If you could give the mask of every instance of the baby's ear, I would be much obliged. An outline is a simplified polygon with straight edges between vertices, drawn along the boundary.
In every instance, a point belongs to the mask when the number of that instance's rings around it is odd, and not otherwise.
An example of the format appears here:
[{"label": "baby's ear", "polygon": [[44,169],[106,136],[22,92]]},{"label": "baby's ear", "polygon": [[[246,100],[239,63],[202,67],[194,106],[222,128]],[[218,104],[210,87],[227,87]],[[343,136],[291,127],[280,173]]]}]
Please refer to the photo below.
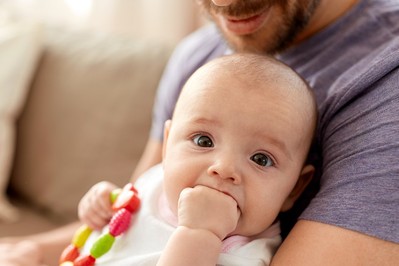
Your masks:
[{"label": "baby's ear", "polygon": [[170,119],[166,121],[164,125],[164,135],[163,139],[162,154],[162,158],[164,158],[165,157],[166,147],[167,140],[169,136],[170,126],[171,128],[171,123],[172,121]]},{"label": "baby's ear", "polygon": [[283,204],[281,210],[282,212],[287,211],[292,208],[295,202],[299,197],[305,189],[310,182],[313,177],[315,170],[314,166],[312,165],[308,165],[304,166],[301,172],[297,182],[295,186]]}]

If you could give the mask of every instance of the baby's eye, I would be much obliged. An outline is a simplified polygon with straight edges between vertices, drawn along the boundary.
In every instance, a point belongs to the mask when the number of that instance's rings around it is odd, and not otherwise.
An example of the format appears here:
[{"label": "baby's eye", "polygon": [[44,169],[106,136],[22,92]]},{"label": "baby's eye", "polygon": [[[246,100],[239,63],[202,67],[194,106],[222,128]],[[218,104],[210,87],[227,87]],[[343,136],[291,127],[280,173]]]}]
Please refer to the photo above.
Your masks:
[{"label": "baby's eye", "polygon": [[260,153],[256,153],[258,154],[253,155],[250,159],[259,165],[262,166],[266,167],[273,166],[274,164],[273,160],[268,156],[264,154]]},{"label": "baby's eye", "polygon": [[196,135],[193,139],[194,143],[199,146],[202,147],[213,147],[213,143],[211,139],[207,136],[201,135]]}]

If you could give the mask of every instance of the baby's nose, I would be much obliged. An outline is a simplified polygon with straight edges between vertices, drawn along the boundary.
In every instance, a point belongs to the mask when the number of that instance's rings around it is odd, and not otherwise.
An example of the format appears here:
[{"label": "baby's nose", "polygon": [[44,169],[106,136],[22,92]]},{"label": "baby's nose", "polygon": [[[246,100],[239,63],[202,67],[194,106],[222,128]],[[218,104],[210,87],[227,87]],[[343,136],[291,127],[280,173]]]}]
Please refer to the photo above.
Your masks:
[{"label": "baby's nose", "polygon": [[235,159],[231,158],[224,158],[216,161],[208,168],[208,174],[211,176],[220,178],[226,180],[230,180],[234,183],[237,184],[241,181],[241,177],[238,164]]}]

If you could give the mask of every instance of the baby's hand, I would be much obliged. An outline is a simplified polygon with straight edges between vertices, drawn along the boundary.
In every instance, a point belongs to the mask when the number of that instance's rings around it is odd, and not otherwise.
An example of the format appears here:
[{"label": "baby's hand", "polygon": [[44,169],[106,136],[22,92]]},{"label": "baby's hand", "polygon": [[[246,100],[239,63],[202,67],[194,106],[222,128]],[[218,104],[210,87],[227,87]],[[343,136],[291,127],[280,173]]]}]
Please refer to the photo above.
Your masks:
[{"label": "baby's hand", "polygon": [[117,186],[109,182],[104,181],[96,184],[86,193],[80,201],[78,208],[79,219],[90,227],[95,230],[100,230],[108,223],[111,218],[113,214],[112,208],[112,204],[110,200],[110,194]]},{"label": "baby's hand", "polygon": [[186,188],[181,192],[178,205],[178,222],[179,226],[185,226],[192,229],[204,229],[212,232],[222,240],[236,228],[240,216],[240,212],[237,206],[237,202],[230,196],[211,188],[203,186],[197,186],[193,188]]}]

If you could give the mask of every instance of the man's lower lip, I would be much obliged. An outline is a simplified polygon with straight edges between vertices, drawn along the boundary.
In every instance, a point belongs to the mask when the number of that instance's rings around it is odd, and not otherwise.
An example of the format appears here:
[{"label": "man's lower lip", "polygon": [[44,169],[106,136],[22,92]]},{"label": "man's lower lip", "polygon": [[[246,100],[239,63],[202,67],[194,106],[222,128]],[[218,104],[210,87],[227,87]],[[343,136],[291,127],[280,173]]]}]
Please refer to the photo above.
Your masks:
[{"label": "man's lower lip", "polygon": [[268,16],[269,12],[269,10],[265,10],[265,11],[259,14],[249,18],[245,19],[238,19],[236,20],[224,17],[221,17],[222,25],[226,30],[237,35],[246,35],[251,34],[257,31],[264,23]]}]

